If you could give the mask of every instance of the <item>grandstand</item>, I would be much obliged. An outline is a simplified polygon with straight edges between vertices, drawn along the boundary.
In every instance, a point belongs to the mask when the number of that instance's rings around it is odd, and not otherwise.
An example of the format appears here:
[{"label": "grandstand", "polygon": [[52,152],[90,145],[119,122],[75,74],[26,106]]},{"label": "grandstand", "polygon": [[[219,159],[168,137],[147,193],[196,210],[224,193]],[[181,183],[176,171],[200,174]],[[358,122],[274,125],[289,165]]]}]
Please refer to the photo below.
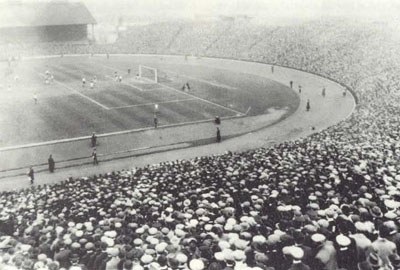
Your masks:
[{"label": "grandstand", "polygon": [[[175,21],[132,27],[113,45],[61,43],[22,44],[4,47],[4,53],[20,54],[25,59],[9,66],[1,62],[0,71],[11,70],[2,80],[14,84],[16,74],[20,75],[19,91],[2,90],[1,108],[0,192],[0,269],[49,270],[146,269],[237,269],[272,270],[306,269],[317,270],[400,269],[400,114],[398,37],[394,33],[397,23],[326,19],[288,26],[253,25],[249,20],[230,19],[219,21]],[[91,166],[89,138],[93,128],[99,128],[98,140],[99,166]],[[156,129],[151,127],[154,104],[159,104],[169,126]],[[222,121],[223,141],[217,144],[214,137],[215,123],[209,117],[223,112],[227,115]],[[56,153],[56,172],[48,173],[45,161],[50,153]],[[54,85],[43,86],[43,73],[47,68],[55,74]],[[81,77],[91,78],[95,75],[97,88],[90,89],[82,87]],[[36,172],[34,185],[29,183],[25,172],[33,164]],[[32,88],[42,89],[37,106],[32,101]],[[190,93],[179,88],[188,81],[191,85]],[[162,103],[178,101],[180,105],[163,107]],[[130,121],[141,126],[141,130],[131,130]],[[311,99],[311,111],[306,111],[306,101]]]},{"label": "grandstand", "polygon": [[34,2],[12,1],[5,1],[0,4],[2,12],[0,19],[0,27],[1,43],[9,44],[13,44],[45,42],[68,42],[87,43],[89,38],[88,31],[91,31],[90,36],[93,37],[93,27],[96,21],[83,3],[79,2],[57,1],[40,1]]}]

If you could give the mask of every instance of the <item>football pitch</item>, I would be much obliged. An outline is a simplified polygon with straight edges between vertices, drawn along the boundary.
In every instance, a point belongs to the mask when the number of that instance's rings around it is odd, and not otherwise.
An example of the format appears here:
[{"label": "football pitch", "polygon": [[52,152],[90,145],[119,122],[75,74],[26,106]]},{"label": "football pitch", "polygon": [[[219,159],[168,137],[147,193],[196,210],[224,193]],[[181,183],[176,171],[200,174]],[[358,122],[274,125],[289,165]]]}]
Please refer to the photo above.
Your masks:
[{"label": "football pitch", "polygon": [[[206,66],[194,64],[189,61],[170,61],[164,57],[154,58],[123,56],[113,56],[108,59],[104,56],[77,56],[22,60],[8,68],[6,63],[1,64],[2,80],[0,84],[0,147],[19,145],[88,136],[93,132],[100,134],[107,134],[153,127],[156,103],[158,108],[156,114],[159,127],[200,122],[213,120],[217,116],[226,119],[259,115],[267,113],[270,108],[285,108],[288,114],[294,113],[300,101],[294,91],[287,86],[263,77]],[[147,78],[137,77],[140,65],[151,67],[157,70],[158,82],[153,81],[151,72]],[[53,82],[45,83],[46,70],[54,76]],[[96,77],[96,82],[92,89],[89,82]],[[83,87],[82,78],[87,80]],[[184,88],[185,83],[190,86]]]}]

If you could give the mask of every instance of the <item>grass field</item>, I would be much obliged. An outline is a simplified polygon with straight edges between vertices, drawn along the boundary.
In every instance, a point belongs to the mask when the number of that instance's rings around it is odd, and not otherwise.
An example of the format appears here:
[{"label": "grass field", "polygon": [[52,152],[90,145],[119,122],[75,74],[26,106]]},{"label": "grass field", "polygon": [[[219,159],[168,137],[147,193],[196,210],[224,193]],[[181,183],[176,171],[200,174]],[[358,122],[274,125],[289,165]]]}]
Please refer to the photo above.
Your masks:
[{"label": "grass field", "polygon": [[[299,105],[299,98],[289,87],[262,77],[183,62],[170,62],[166,59],[140,59],[127,56],[106,58],[81,56],[28,60],[15,64],[9,69],[5,64],[1,64],[0,69],[2,80],[0,84],[0,147],[86,136],[94,132],[101,134],[149,127],[153,127],[154,105],[159,104],[158,122],[160,126],[209,120],[216,116],[225,117],[245,117],[267,113],[269,108],[287,108],[288,114],[293,113]],[[147,81],[135,79],[139,64],[157,68],[160,78],[158,84]],[[54,74],[54,82],[48,85],[44,84],[44,74],[47,69]],[[97,85],[91,90],[88,82],[96,75]],[[191,88],[187,93],[180,89],[187,81]],[[122,82],[114,81],[115,72],[123,77]],[[82,77],[87,79],[86,87],[82,87]],[[34,103],[34,95],[37,96],[38,104]],[[131,75],[126,71],[131,68]],[[15,80],[16,75],[19,79]]]}]

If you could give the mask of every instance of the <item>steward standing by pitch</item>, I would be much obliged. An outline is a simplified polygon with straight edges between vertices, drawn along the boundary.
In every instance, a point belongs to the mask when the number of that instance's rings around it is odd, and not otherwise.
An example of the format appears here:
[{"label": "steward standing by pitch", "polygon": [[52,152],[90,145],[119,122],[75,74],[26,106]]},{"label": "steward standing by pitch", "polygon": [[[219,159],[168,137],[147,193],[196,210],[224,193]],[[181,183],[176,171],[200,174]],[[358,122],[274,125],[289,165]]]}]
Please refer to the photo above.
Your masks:
[{"label": "steward standing by pitch", "polygon": [[33,184],[34,184],[34,170],[32,166],[31,166],[27,174],[30,180],[30,183]]},{"label": "steward standing by pitch", "polygon": [[93,132],[91,138],[91,145],[92,147],[96,147],[97,143],[97,137],[95,133],[96,132]]},{"label": "steward standing by pitch", "polygon": [[51,154],[50,155],[48,159],[49,172],[52,173],[54,172],[55,166],[55,162]]}]

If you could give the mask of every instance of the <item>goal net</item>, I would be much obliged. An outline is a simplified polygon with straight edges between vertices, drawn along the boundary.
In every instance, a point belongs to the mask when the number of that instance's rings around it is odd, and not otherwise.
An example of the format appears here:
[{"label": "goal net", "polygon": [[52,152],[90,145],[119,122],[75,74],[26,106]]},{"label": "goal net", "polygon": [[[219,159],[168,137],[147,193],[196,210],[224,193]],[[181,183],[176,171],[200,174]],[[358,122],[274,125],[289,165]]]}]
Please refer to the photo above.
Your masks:
[{"label": "goal net", "polygon": [[158,83],[158,72],[156,68],[154,68],[142,65],[139,65],[139,78],[145,80],[155,83]]}]

